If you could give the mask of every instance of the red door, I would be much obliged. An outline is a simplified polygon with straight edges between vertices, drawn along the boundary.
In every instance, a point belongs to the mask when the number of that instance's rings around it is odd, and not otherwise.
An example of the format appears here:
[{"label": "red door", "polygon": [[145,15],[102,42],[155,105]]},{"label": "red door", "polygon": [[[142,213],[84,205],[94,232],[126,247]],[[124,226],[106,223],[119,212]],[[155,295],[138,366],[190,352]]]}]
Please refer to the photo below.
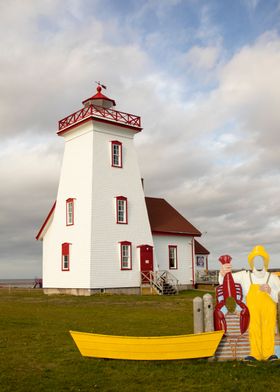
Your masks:
[{"label": "red door", "polygon": [[146,283],[149,282],[149,278],[151,278],[150,273],[153,269],[153,247],[149,245],[142,245],[138,248],[140,248],[140,259],[142,278],[142,283]]}]

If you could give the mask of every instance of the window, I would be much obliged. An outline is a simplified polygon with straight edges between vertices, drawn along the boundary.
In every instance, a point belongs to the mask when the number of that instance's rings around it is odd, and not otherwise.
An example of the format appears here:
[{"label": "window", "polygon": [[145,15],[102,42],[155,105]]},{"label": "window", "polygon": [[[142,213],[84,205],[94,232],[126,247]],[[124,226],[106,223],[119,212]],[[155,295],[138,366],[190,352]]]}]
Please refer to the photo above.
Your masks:
[{"label": "window", "polygon": [[117,196],[116,199],[116,222],[119,224],[126,224],[128,223],[127,208],[127,198],[123,196]]},{"label": "window", "polygon": [[175,245],[169,245],[169,269],[177,269],[177,246]]},{"label": "window", "polygon": [[120,243],[120,248],[121,266],[121,270],[131,270],[132,268],[132,255],[131,242],[125,241],[121,242]]},{"label": "window", "polygon": [[70,198],[66,200],[66,225],[69,226],[74,225],[74,199],[72,198]]},{"label": "window", "polygon": [[112,141],[111,144],[111,152],[112,156],[111,159],[112,159],[111,163],[112,167],[115,167],[122,168],[122,143],[118,141]]},{"label": "window", "polygon": [[196,266],[199,268],[203,268],[205,267],[205,263],[204,256],[196,256]]},{"label": "window", "polygon": [[70,269],[70,243],[63,243],[62,246],[62,271],[69,271]]}]

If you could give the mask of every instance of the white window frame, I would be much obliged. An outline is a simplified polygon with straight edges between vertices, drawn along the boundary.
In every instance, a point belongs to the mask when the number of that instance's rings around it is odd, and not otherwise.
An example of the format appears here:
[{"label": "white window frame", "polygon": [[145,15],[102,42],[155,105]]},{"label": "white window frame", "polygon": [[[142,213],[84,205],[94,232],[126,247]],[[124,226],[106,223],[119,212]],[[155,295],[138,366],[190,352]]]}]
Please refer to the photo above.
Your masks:
[{"label": "white window frame", "polygon": [[120,256],[121,270],[131,270],[132,268],[132,246],[131,242],[127,241],[123,241],[121,242],[120,243]]},{"label": "white window frame", "polygon": [[69,254],[67,255],[62,255],[62,269],[65,270],[69,270]]},{"label": "white window frame", "polygon": [[178,269],[178,264],[177,249],[177,245],[168,245],[169,263],[169,269]]},{"label": "white window frame", "polygon": [[112,141],[111,144],[111,163],[112,167],[121,168],[122,168],[122,143],[118,141]]},{"label": "white window frame", "polygon": [[127,198],[123,196],[117,196],[116,199],[116,223],[119,224],[127,224],[128,222],[127,202]]},{"label": "white window frame", "polygon": [[74,199],[72,198],[70,198],[66,200],[66,225],[68,226],[70,226],[74,225]]}]

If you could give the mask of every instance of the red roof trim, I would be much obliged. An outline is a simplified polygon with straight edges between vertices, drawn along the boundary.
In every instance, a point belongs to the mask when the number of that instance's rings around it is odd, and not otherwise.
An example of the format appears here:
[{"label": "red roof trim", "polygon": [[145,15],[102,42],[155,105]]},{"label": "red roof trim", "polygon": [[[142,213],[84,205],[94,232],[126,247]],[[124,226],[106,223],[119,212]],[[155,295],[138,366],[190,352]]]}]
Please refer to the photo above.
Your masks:
[{"label": "red roof trim", "polygon": [[164,235],[171,236],[169,235],[177,236],[194,237],[200,237],[201,235],[202,234],[187,233],[183,233],[168,231],[156,231],[152,230],[152,234],[160,235]]},{"label": "red roof trim", "polygon": [[136,133],[141,132],[143,128],[139,127],[135,127],[130,125],[123,124],[118,122],[116,122],[109,120],[98,118],[97,118],[93,116],[90,116],[74,124],[70,125],[62,130],[57,132],[57,135],[60,136],[64,135],[67,132],[77,127],[90,120],[100,122],[104,122],[109,124],[116,125],[121,127],[130,129],[134,131]]},{"label": "red roof trim", "polygon": [[55,201],[48,215],[39,231],[36,237],[36,240],[40,240],[39,239],[41,235],[41,234],[46,226],[53,213],[55,209],[56,203],[56,201]]}]

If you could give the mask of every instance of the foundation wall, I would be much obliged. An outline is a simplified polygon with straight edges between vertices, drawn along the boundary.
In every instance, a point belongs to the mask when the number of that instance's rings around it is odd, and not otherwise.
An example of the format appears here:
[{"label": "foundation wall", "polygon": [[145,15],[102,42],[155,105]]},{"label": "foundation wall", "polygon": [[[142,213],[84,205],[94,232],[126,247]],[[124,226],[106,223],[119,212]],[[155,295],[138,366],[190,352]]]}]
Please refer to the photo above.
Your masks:
[{"label": "foundation wall", "polygon": [[[140,287],[126,287],[124,288],[105,288],[97,289],[75,288],[44,288],[43,290],[45,295],[52,295],[61,294],[79,296],[88,296],[98,294],[112,294],[121,295],[119,294],[128,295],[140,295],[142,291]],[[179,285],[178,287],[179,291],[188,290],[193,288],[192,285]],[[150,293],[153,294],[155,293]]]},{"label": "foundation wall", "polygon": [[179,292],[182,291],[186,290],[190,290],[194,288],[192,284],[182,284],[180,285],[179,283],[178,288]]},{"label": "foundation wall", "polygon": [[97,294],[117,294],[134,295],[138,295],[141,293],[139,287],[131,287],[127,288],[111,288],[105,289],[107,288],[97,289],[86,289],[78,288],[80,289],[66,288],[44,288],[44,294],[49,295],[54,295],[61,294],[79,296],[89,296]]}]

